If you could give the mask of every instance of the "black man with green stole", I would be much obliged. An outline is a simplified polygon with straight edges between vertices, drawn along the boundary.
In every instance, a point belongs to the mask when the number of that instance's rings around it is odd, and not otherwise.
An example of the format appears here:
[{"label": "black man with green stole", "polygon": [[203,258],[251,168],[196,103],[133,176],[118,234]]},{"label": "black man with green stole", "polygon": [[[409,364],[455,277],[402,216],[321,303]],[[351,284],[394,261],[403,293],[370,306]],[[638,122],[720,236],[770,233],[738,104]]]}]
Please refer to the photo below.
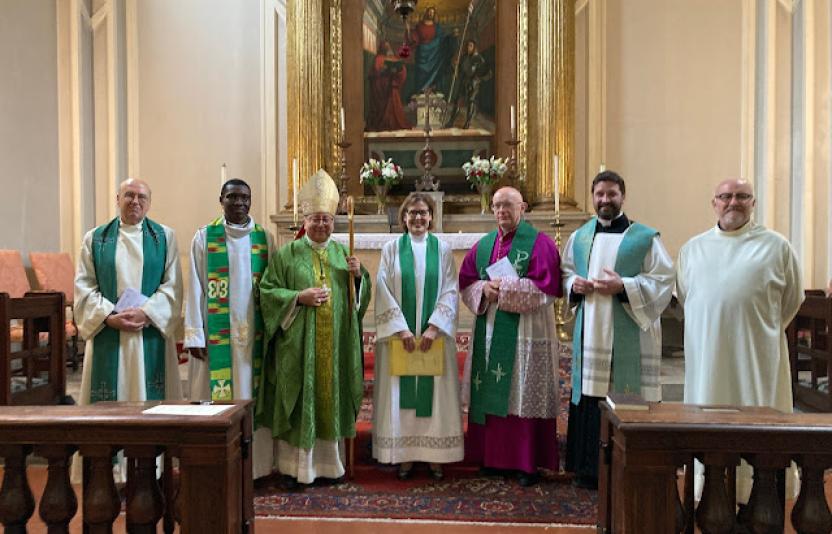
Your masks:
[{"label": "black man with green stole", "polygon": [[[267,266],[270,253],[275,249],[272,235],[250,217],[251,193],[249,185],[241,179],[230,179],[222,185],[219,200],[224,215],[198,229],[191,243],[189,289],[185,305],[185,334],[183,346],[190,352],[189,380],[191,400],[225,401],[256,398],[256,392],[261,373],[263,345],[263,323],[256,295],[258,283]],[[273,445],[270,433],[266,428],[254,431],[252,463],[254,478],[270,474],[273,466]]]},{"label": "black man with green stole", "polygon": [[[331,239],[340,195],[335,183],[325,171],[319,169],[298,192],[298,201],[304,217],[304,235],[280,248],[272,257],[260,284],[260,301],[265,327],[264,375],[255,410],[256,422],[269,427],[276,440],[276,463],[286,487],[311,483],[317,478],[337,479],[344,475],[346,462],[345,439],[355,437],[355,423],[363,395],[363,378],[361,322],[369,302],[371,286],[369,275],[356,257],[350,255],[346,247]],[[355,300],[350,303],[350,284],[355,286]]]},{"label": "black man with green stole", "polygon": [[527,207],[520,192],[510,187],[503,187],[494,194],[492,205],[498,228],[481,239],[467,254],[461,266],[459,283],[463,301],[476,317],[472,348],[466,363],[467,376],[463,391],[469,393],[468,433],[465,444],[466,460],[481,464],[483,475],[516,474],[521,486],[534,485],[539,480],[538,467],[557,471],[559,464],[556,430],[558,407],[558,343],[555,328],[553,302],[561,293],[560,259],[554,241],[521,219]]}]

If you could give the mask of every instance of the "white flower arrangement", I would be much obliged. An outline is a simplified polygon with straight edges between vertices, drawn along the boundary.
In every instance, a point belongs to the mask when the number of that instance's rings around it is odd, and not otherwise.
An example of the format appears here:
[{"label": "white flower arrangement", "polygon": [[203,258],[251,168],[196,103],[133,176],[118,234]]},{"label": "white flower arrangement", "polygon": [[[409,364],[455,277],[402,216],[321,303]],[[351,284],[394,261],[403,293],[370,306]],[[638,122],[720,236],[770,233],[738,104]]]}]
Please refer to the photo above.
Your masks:
[{"label": "white flower arrangement", "polygon": [[387,160],[380,161],[375,159],[371,159],[363,165],[360,171],[360,183],[372,185],[383,185],[388,186],[397,184],[403,179],[404,173],[401,167],[393,162],[389,157]]},{"label": "white flower arrangement", "polygon": [[462,167],[467,181],[471,184],[472,189],[479,185],[488,185],[496,183],[505,173],[508,168],[504,159],[491,156],[490,159],[485,159],[476,155],[472,157],[470,162],[466,162]]}]

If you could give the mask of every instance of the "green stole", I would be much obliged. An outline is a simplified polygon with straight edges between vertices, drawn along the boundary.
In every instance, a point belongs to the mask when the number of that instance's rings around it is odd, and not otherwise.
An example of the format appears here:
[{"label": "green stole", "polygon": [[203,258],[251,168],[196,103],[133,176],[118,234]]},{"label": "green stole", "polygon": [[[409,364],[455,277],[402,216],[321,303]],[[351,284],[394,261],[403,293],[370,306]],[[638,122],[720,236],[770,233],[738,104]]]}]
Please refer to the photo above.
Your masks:
[{"label": "green stole", "polygon": [[[120,331],[105,325],[93,340],[93,358],[91,374],[90,403],[117,400],[118,368],[120,345]],[[92,239],[92,257],[100,292],[109,302],[116,303],[118,299],[116,265],[116,251],[119,234],[120,221],[118,217],[95,229]],[[166,237],[162,226],[146,217],[142,223],[143,245],[143,264],[141,293],[147,297],[153,296],[164,278],[167,249]],[[165,341],[160,331],[152,324],[142,331],[145,372],[146,400],[164,400],[165,388]]]},{"label": "green stole", "polygon": [[[495,318],[487,365],[485,351],[487,314],[478,315],[476,319],[472,360],[469,420],[478,424],[484,424],[486,413],[503,417],[507,416],[511,382],[515,360],[520,314],[497,310]],[[516,231],[508,257],[519,277],[525,277],[532,250],[539,232],[526,222],[521,222]],[[477,245],[476,266],[481,280],[488,279],[485,269],[488,265],[499,233],[495,230],[481,239]]]},{"label": "green stole", "polygon": [[[416,334],[416,287],[414,267],[415,263],[409,234],[405,232],[399,240],[399,261],[402,279],[402,310],[410,331]],[[434,383],[434,376],[401,376],[400,381],[400,409],[416,409],[416,417],[430,417],[432,413],[432,406]],[[427,328],[429,319],[435,307],[438,293],[439,267],[439,240],[433,235],[428,233],[425,269],[425,279],[423,291],[421,322],[421,335]]]},{"label": "green stole", "polygon": [[[224,218],[220,217],[206,227],[206,237],[207,251],[206,257],[207,277],[207,321],[211,400],[220,401],[229,401],[234,399],[232,373],[231,328],[229,310],[229,263],[225,231]],[[257,286],[268,262],[268,246],[265,232],[260,225],[256,224],[250,234],[252,290]],[[254,311],[255,338],[252,353],[252,374],[254,382],[253,398],[256,398],[262,364],[263,322],[259,307],[255,301]]]},{"label": "green stole", "polygon": [[[612,370],[613,374],[612,391],[638,394],[641,390],[641,356],[639,327],[629,316],[618,298],[612,298],[613,308],[613,333]],[[652,245],[652,240],[659,233],[650,227],[634,222],[627,229],[619,246],[614,270],[622,277],[633,277],[641,273],[644,260]],[[573,252],[577,275],[587,278],[590,255],[595,234],[597,217],[594,217],[576,231],[573,243]],[[572,403],[576,405],[580,402],[582,383],[583,311],[584,300],[582,299],[577,309],[574,329],[572,375]]]}]

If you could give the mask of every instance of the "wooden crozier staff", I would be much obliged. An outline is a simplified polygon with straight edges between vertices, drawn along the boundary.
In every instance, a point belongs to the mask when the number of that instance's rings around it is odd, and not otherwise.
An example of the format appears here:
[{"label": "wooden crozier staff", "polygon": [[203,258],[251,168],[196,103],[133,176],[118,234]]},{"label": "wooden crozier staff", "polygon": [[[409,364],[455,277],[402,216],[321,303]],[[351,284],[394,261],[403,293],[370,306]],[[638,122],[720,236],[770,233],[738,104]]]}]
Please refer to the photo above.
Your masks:
[{"label": "wooden crozier staff", "polygon": [[[347,196],[346,201],[346,206],[348,221],[349,247],[349,256],[354,256],[354,200],[352,196]],[[354,479],[355,449],[355,438],[350,438],[347,440],[348,452],[348,462],[347,471],[350,479]],[[349,282],[349,313],[350,321],[353,321],[353,312],[355,305],[355,286],[354,279]],[[361,362],[362,376],[364,366],[363,339],[360,342],[362,354],[361,355]],[[358,414],[355,415],[357,420]]]}]

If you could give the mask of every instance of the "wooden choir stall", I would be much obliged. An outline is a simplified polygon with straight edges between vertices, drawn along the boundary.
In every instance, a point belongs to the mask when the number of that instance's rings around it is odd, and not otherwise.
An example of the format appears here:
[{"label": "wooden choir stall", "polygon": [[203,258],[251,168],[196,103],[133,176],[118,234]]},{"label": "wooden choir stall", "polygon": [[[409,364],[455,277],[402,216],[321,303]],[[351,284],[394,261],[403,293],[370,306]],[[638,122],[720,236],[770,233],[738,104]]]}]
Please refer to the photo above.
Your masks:
[{"label": "wooden choir stall", "polygon": [[[793,460],[801,469],[801,489],[790,516],[791,525],[800,534],[828,534],[832,529],[832,519],[824,492],[824,470],[832,466],[832,426],[826,414],[785,414],[769,408],[708,407],[669,403],[650,403],[648,410],[614,410],[602,402],[598,532],[621,534],[643,534],[694,533],[695,525],[704,534],[744,532],[763,533],[783,533],[785,523],[785,488],[783,471]],[[755,467],[754,484],[748,505],[738,520],[734,500],[735,479],[733,473],[741,458]],[[692,466],[694,457],[705,465],[705,482],[699,506],[694,507]],[[680,499],[678,475],[682,467],[686,467],[684,490]]]},{"label": "wooden choir stall", "polygon": [[[23,533],[36,507],[27,479],[26,461],[30,453],[48,459],[48,481],[37,508],[39,516],[48,526],[50,533],[69,532],[68,524],[77,512],[78,501],[70,481],[69,469],[71,456],[77,451],[84,457],[83,511],[84,533],[112,533],[112,524],[122,511],[122,503],[113,475],[113,455],[122,450],[128,462],[128,479],[125,489],[127,531],[137,533],[157,533],[157,523],[163,518],[164,533],[173,533],[177,521],[182,534],[230,533],[253,533],[253,490],[250,452],[252,428],[251,401],[238,401],[217,415],[150,415],[142,412],[160,402],[144,403],[103,402],[92,406],[8,407],[0,412],[0,454],[4,459],[4,475],[0,496],[0,519],[7,532]],[[157,457],[163,452],[165,456],[165,468],[161,483],[156,478]],[[173,457],[179,461],[178,485],[172,470]]]}]

